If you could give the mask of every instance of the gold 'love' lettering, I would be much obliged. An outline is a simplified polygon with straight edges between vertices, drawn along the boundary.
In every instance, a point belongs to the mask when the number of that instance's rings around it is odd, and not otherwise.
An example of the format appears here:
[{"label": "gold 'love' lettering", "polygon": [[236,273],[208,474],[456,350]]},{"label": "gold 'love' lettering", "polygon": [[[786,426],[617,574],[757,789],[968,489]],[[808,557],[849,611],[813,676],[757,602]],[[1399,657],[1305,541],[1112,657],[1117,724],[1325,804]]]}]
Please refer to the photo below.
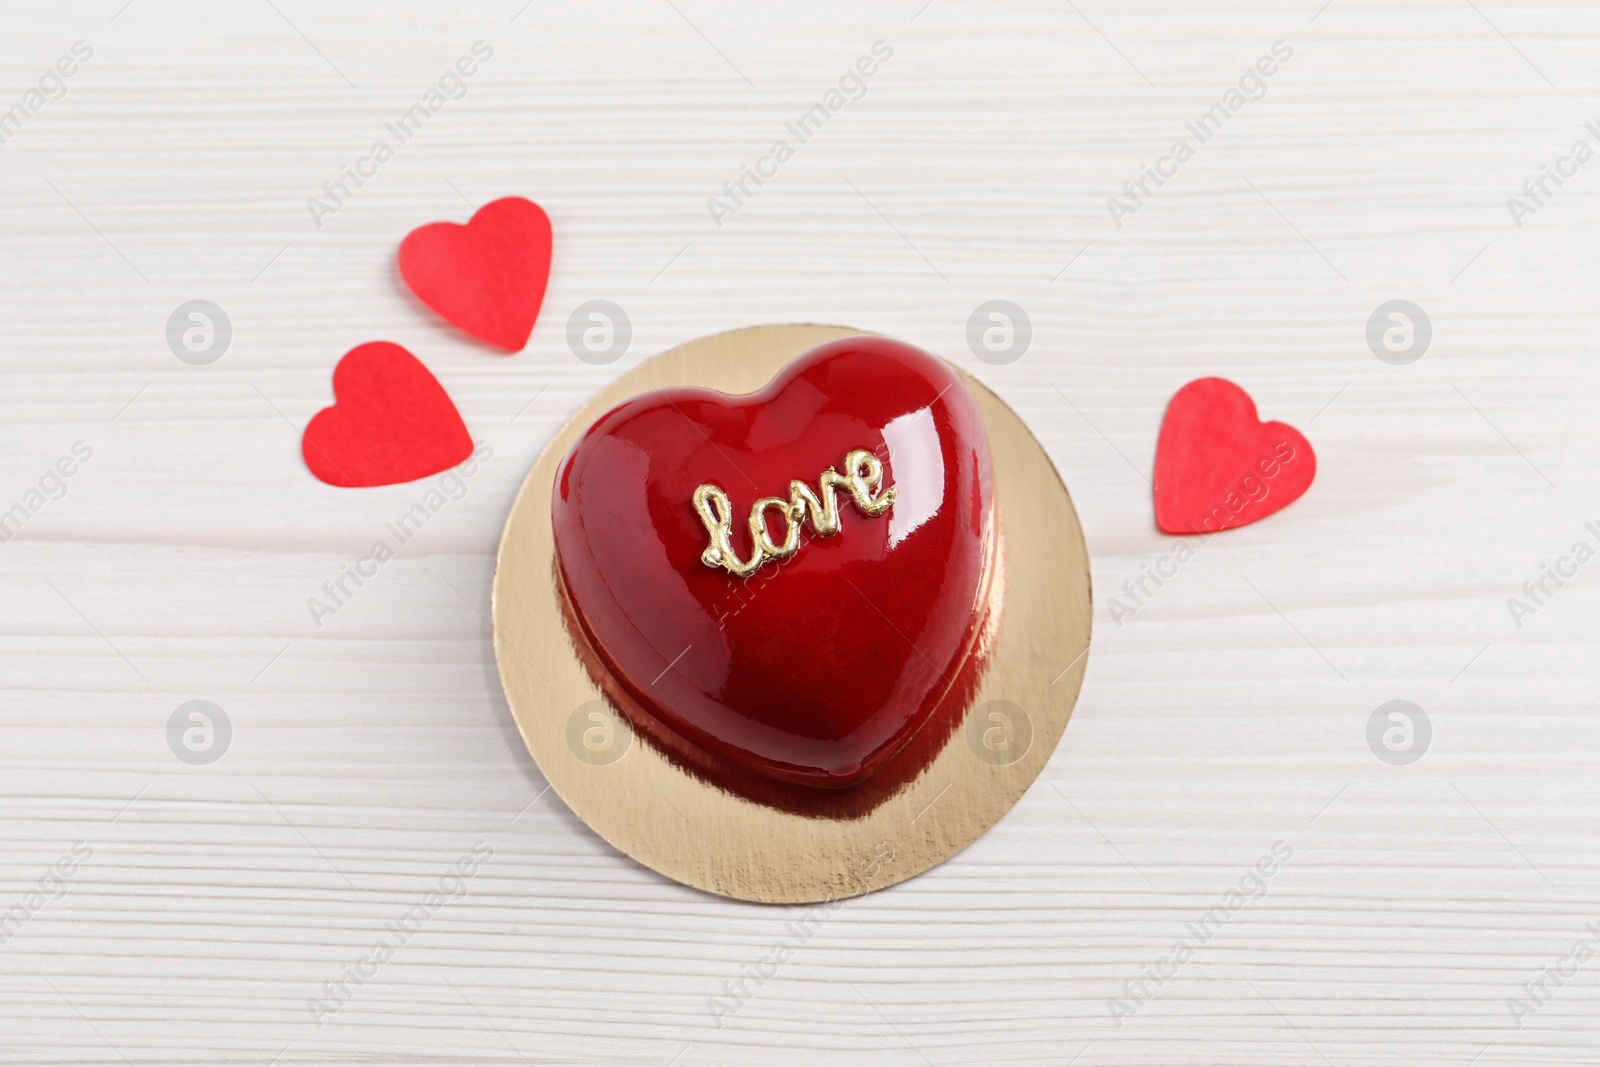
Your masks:
[{"label": "gold 'love' lettering", "polygon": [[[846,488],[857,510],[867,516],[879,516],[888,511],[897,496],[895,487],[882,487],[883,463],[870,451],[858,449],[846,454],[843,474],[830,467],[819,476],[817,492],[800,479],[790,481],[790,498],[764,497],[754,502],[747,522],[754,546],[749,561],[741,560],[732,546],[733,505],[725,490],[713,483],[702,483],[693,493],[693,504],[711,540],[700,559],[712,568],[724,568],[737,577],[749,577],[767,560],[784,560],[798,552],[801,523],[808,519],[816,535],[830,538],[840,532],[841,522],[836,489]],[[783,541],[774,544],[766,523],[766,511],[774,510],[784,519]]]}]

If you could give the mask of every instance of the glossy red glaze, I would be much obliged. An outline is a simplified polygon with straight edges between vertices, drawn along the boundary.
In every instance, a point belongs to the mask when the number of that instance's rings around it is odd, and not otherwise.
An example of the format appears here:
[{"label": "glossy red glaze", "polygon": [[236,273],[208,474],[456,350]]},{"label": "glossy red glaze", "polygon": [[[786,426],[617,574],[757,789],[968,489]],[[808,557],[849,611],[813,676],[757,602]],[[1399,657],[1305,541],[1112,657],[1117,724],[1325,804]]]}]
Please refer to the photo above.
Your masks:
[{"label": "glossy red glaze", "polygon": [[[660,737],[659,725],[692,748],[780,782],[836,788],[859,785],[905,747],[964,673],[983,615],[992,522],[992,480],[986,436],[972,397],[955,370],[916,348],[883,338],[857,337],[826,344],[795,360],[762,391],[737,397],[696,388],[660,391],[635,398],[598,419],[563,461],[553,490],[553,518],[557,562],[574,617],[609,678],[649,717],[644,736]],[[819,475],[859,448],[883,459],[883,483],[898,493],[887,513],[869,518],[840,490],[841,532],[824,539],[804,524],[798,553],[743,580],[701,561],[710,539],[691,501],[698,485],[714,482],[733,499],[733,545],[743,559],[752,555],[746,516],[759,496],[788,497],[791,479],[817,488]],[[770,535],[782,541],[782,518],[768,513]]]}]

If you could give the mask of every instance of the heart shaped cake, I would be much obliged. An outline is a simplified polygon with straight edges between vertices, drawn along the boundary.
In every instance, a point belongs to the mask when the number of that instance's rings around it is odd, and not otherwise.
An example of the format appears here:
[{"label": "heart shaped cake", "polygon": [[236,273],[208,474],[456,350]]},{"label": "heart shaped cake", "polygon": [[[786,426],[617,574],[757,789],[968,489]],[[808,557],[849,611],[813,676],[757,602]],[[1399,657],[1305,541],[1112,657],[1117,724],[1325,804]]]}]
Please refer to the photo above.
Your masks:
[{"label": "heart shaped cake", "polygon": [[552,509],[557,568],[579,636],[646,737],[776,782],[836,789],[858,786],[906,748],[961,679],[978,642],[996,554],[992,472],[983,423],[959,372],[913,346],[864,335],[828,343],[794,360],[763,390],[739,397],[701,389],[671,389],[638,396],[602,416],[584,433],[556,471]]}]

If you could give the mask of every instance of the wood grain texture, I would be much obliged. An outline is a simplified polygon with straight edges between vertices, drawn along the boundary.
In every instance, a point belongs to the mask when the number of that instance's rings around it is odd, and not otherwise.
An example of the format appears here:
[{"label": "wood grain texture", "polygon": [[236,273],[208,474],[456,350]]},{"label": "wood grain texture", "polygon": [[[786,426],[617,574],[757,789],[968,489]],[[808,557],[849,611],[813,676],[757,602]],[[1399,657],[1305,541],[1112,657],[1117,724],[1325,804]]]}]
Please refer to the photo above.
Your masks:
[{"label": "wood grain texture", "polygon": [[[0,552],[0,908],[18,903],[79,840],[94,856],[0,946],[0,1060],[48,1064],[649,1063],[1512,1066],[1600,1060],[1600,963],[1578,967],[1519,1028],[1507,1005],[1600,921],[1596,575],[1589,563],[1517,627],[1506,604],[1600,520],[1595,490],[1600,163],[1585,164],[1516,227],[1505,204],[1599,120],[1593,5],[1428,2],[816,3],[418,4],[79,0],[7,7],[0,48],[0,113],[81,38],[95,53],[0,149],[0,511],[81,439],[95,454]],[[503,704],[485,615],[496,537],[523,472],[563,419],[625,368],[676,343],[737,325],[791,321],[855,322],[955,358],[1023,415],[1070,486],[1089,544],[1099,615],[1082,698],[1056,755],[1014,811],[950,863],[828,916],[728,1018],[709,1010],[806,912],[725,902],[665,881],[615,853],[546,793]],[[424,493],[421,484],[354,493],[315,483],[296,452],[341,352],[374,338],[406,344],[434,369],[494,458],[336,615],[315,626],[305,604]],[[1152,525],[1147,478],[1165,399],[1201,374],[1229,376],[1317,447],[1318,483],[1279,516],[1209,542],[1131,618],[1112,621],[1108,600],[1174,548]],[[557,228],[553,283],[529,349],[508,359],[450,333],[398,287],[391,256],[405,231],[513,192],[538,199]],[[1119,230],[1105,204],[1281,39],[1294,57]],[[719,229],[706,204],[881,39],[894,56]],[[319,229],[306,206],[481,38],[495,55]],[[494,855],[319,1028],[307,1007],[482,840]],[[1294,855],[1119,1027],[1108,1009],[1281,840]],[[623,305],[635,331],[622,362],[595,368],[567,349],[566,317],[594,297]],[[167,350],[167,316],[194,297],[225,307],[235,339],[219,363],[189,367]],[[1400,297],[1428,310],[1435,340],[1415,365],[1382,364],[1363,339],[1372,309]],[[966,346],[968,314],[993,297],[1025,307],[1035,339],[1019,362],[989,367]],[[1394,697],[1427,709],[1435,736],[1424,759],[1393,768],[1367,749],[1367,717]],[[191,767],[167,748],[168,716],[195,697],[226,708],[234,738],[219,763]]]}]

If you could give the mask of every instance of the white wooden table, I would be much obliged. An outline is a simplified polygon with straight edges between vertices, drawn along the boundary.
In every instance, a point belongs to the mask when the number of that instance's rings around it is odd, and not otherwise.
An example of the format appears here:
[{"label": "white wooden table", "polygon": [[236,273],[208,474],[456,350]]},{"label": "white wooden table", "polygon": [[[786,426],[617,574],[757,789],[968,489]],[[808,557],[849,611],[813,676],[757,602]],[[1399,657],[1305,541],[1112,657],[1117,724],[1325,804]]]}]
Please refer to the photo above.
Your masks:
[{"label": "white wooden table", "polygon": [[[1600,520],[1597,428],[1600,161],[1578,166],[1518,221],[1506,205],[1600,120],[1599,9],[1570,0],[1217,4],[915,0],[768,5],[706,0],[433,4],[81,0],[4,6],[0,111],[22,104],[0,149],[0,510],[24,503],[27,519],[1,550],[0,907],[25,916],[0,928],[0,1062],[57,1064],[651,1064],[1508,1065],[1600,1062],[1600,963],[1571,955],[1600,917],[1596,562],[1518,621],[1506,604]],[[484,617],[499,526],[525,469],[560,421],[613,375],[673,343],[740,324],[842,322],[896,335],[954,359],[999,391],[1033,426],[1072,489],[1093,552],[1097,630],[1082,698],[1065,739],[1034,789],[989,835],[938,869],[837,910],[729,1017],[708,1009],[806,913],[719,900],[668,882],[606,847],[545,788],[506,713]],[[329,371],[346,348],[376,338],[404,343],[433,368],[494,460],[320,629],[305,605],[426,489],[423,484],[349,492],[314,482],[298,459],[299,428],[330,399]],[[1321,474],[1306,498],[1267,522],[1215,538],[1121,626],[1107,601],[1175,546],[1153,528],[1147,480],[1163,403],[1188,379],[1230,376],[1316,444]],[[508,193],[537,198],[557,227],[554,282],[530,347],[494,356],[424,313],[398,284],[391,257],[405,231]],[[494,55],[319,228],[306,206],[481,39]],[[719,228],[707,205],[881,39],[893,56]],[[1293,55],[1120,226],[1106,205],[1281,40]],[[1032,347],[1008,366],[979,362],[965,339],[970,311],[988,299],[1014,300],[1032,320]],[[359,985],[343,976],[475,846],[493,857]],[[634,339],[619,363],[594,367],[568,349],[567,316],[596,297],[626,309]],[[1367,317],[1392,298],[1417,302],[1434,328],[1423,359],[1391,366],[1368,350]],[[192,298],[219,304],[234,334],[220,361],[190,366],[168,349],[167,317]],[[1433,736],[1422,759],[1396,767],[1368,748],[1368,717],[1392,698],[1424,708]],[[168,717],[195,698],[224,708],[233,733],[217,762],[191,765],[168,748]],[[1224,922],[1204,921],[1276,841],[1293,854]],[[28,494],[77,441],[91,450],[55,500]],[[93,52],[68,78],[39,80],[81,39]],[[1179,967],[1165,962],[1198,925],[1210,932]],[[312,1009],[341,980],[348,995],[334,1013]]]}]

